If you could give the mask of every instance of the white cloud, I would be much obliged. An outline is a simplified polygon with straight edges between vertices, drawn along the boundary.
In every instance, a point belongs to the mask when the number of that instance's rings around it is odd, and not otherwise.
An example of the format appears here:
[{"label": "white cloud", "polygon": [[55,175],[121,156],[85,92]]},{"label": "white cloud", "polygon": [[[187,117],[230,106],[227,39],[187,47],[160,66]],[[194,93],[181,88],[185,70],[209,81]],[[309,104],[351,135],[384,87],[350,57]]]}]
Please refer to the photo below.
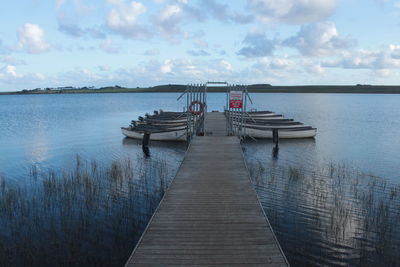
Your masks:
[{"label": "white cloud", "polygon": [[24,76],[21,74],[17,73],[16,67],[12,65],[7,65],[1,69],[0,70],[0,80],[4,80],[13,79],[21,78]]},{"label": "white cloud", "polygon": [[172,18],[170,17],[175,17],[180,16],[178,15],[182,13],[182,10],[180,6],[176,5],[169,5],[165,7],[159,15],[161,21],[166,21],[170,19]]},{"label": "white cloud", "polygon": [[139,16],[146,12],[146,7],[142,3],[133,1],[128,4],[123,1],[119,0],[108,0],[108,2],[114,6],[110,11],[107,18],[107,25],[110,30],[123,36],[128,38],[137,39],[145,39],[150,37],[151,35],[148,29],[140,23],[138,21]]},{"label": "white cloud", "polygon": [[247,3],[250,10],[256,15],[257,19],[265,23],[280,22],[290,24],[301,24],[319,21],[325,19],[331,15],[335,9],[336,4],[336,0],[260,0],[247,0]]},{"label": "white cloud", "polygon": [[107,39],[103,41],[102,41],[100,45],[100,49],[107,53],[114,54],[120,53],[119,52],[120,49],[113,43],[112,39]]},{"label": "white cloud", "polygon": [[322,75],[326,73],[326,69],[321,66],[320,64],[312,63],[304,66],[307,72],[311,74]]},{"label": "white cloud", "polygon": [[202,39],[197,39],[193,41],[193,43],[196,47],[201,48],[208,48],[209,46],[208,42]]},{"label": "white cloud", "polygon": [[371,51],[369,50],[359,50],[353,51],[344,55],[338,59],[329,61],[327,60],[322,63],[322,66],[327,67],[333,68],[356,69],[362,69],[383,70],[396,69],[400,68],[400,45],[391,44],[387,46],[380,50]]},{"label": "white cloud", "polygon": [[160,70],[162,74],[171,73],[172,71],[173,64],[171,60],[165,60],[163,64],[160,66]]},{"label": "white cloud", "polygon": [[60,7],[64,4],[65,0],[56,0],[56,7],[57,9],[62,8]]},{"label": "white cloud", "polygon": [[248,83],[266,83],[273,84],[282,83],[283,80],[286,85],[293,77],[298,75],[298,71],[295,66],[288,67],[286,68],[282,66],[278,67],[277,62],[281,59],[276,56],[274,57],[269,57],[257,58],[255,63],[247,69],[240,70],[240,77]]},{"label": "white cloud", "polygon": [[267,56],[272,54],[278,42],[279,41],[275,40],[268,39],[266,35],[261,33],[248,33],[243,41],[244,42],[245,46],[239,50],[237,54],[247,57],[262,57]]},{"label": "white cloud", "polygon": [[169,1],[160,11],[160,12],[153,17],[153,22],[163,36],[169,39],[172,39],[183,34],[187,39],[190,34],[182,31],[182,26],[187,23],[202,22],[210,18],[218,20],[227,23],[233,22],[238,23],[248,23],[253,20],[253,16],[247,13],[244,13],[243,10],[237,11],[232,10],[228,4],[222,4],[216,0],[206,0],[191,2],[184,0]]},{"label": "white cloud", "polygon": [[168,37],[175,36],[181,34],[181,30],[180,27],[182,23],[183,13],[183,11],[180,5],[172,4],[174,5],[168,5],[161,10],[159,14],[155,17],[154,22],[163,35]]},{"label": "white cloud", "polygon": [[46,76],[44,74],[40,73],[35,73],[34,76],[37,80],[41,80],[42,81],[46,80]]},{"label": "white cloud", "polygon": [[105,65],[99,65],[98,68],[100,71],[110,71],[111,69],[112,68],[108,65],[104,64]]},{"label": "white cloud", "polygon": [[198,50],[188,50],[187,53],[188,54],[192,56],[210,56],[210,54],[206,51],[202,49]]},{"label": "white cloud", "polygon": [[49,51],[50,46],[45,39],[45,34],[43,29],[39,26],[35,24],[31,24],[27,23],[20,28],[17,33],[18,37],[18,41],[17,48],[20,50],[33,54],[43,53]]},{"label": "white cloud", "polygon": [[6,63],[10,65],[16,66],[17,65],[24,65],[27,63],[23,60],[21,60],[9,55],[5,56],[0,57],[0,62]]},{"label": "white cloud", "polygon": [[121,69],[114,74],[121,80],[127,80],[131,81],[136,80],[143,82],[143,76],[145,76],[147,83],[151,84],[164,83],[188,83],[196,81],[200,81],[204,82],[208,80],[232,80],[229,78],[236,77],[233,73],[231,63],[226,60],[206,60],[168,59],[163,61],[153,60],[141,62],[135,67],[131,69]]},{"label": "white cloud", "polygon": [[295,69],[297,66],[296,62],[286,57],[283,57],[276,56],[272,57],[263,57],[258,60],[257,64],[264,66],[263,67],[263,68],[267,68],[271,70],[285,70],[287,71]]},{"label": "white cloud", "polygon": [[69,23],[60,18],[58,20],[58,30],[70,36],[77,38],[83,37],[87,37],[99,39],[105,39],[106,35],[101,27],[91,27],[83,28],[81,27],[77,24],[73,23]]},{"label": "white cloud", "polygon": [[237,11],[232,10],[228,4],[223,4],[216,0],[201,0],[203,1],[198,1],[199,5],[192,7],[188,7],[187,9],[192,15],[196,16],[200,20],[208,16],[223,22],[245,23],[249,23],[253,21],[254,16],[251,14],[245,13],[243,10]]},{"label": "white cloud", "polygon": [[110,10],[108,18],[108,25],[112,28],[116,28],[116,29],[120,28],[129,27],[136,25],[137,17],[146,11],[145,6],[139,2],[134,1],[129,4],[125,4],[119,1],[111,1],[112,4],[116,4],[119,6]]},{"label": "white cloud", "polygon": [[355,45],[356,41],[349,37],[341,37],[338,32],[334,23],[328,22],[321,22],[302,26],[300,30],[296,36],[289,38],[282,43],[285,45],[290,46],[298,49],[301,54],[307,56],[313,56],[332,55],[344,52]]},{"label": "white cloud", "polygon": [[227,71],[232,71],[233,69],[233,67],[231,63],[230,63],[226,60],[220,60],[219,65],[223,68],[221,69],[225,69]]},{"label": "white cloud", "polygon": [[69,0],[68,2],[64,0],[58,0],[56,3],[57,10],[57,14],[58,30],[68,35],[76,38],[81,37],[87,37],[99,39],[106,39],[105,27],[96,25],[83,27],[79,24],[83,21],[87,21],[92,20],[94,12],[97,7],[95,4],[91,4],[87,3],[92,1],[84,0]]},{"label": "white cloud", "polygon": [[296,64],[295,62],[287,58],[281,57],[276,57],[271,59],[269,64],[272,69],[284,69],[289,70],[295,68]]},{"label": "white cloud", "polygon": [[16,67],[11,65],[7,65],[4,69],[5,74],[10,76],[16,78],[22,77],[22,75],[17,73],[16,71]]}]

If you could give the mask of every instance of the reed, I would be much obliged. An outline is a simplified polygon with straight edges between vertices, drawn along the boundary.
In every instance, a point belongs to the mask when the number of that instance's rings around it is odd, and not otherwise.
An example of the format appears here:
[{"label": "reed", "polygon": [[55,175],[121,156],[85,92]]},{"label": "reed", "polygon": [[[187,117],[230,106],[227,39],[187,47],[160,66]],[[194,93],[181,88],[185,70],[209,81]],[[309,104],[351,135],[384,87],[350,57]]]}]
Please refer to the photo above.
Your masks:
[{"label": "reed", "polygon": [[139,157],[134,163],[131,159],[115,161],[105,168],[95,161],[87,163],[77,156],[74,166],[68,171],[57,171],[53,170],[41,171],[33,166],[28,174],[31,180],[31,187],[15,185],[7,181],[5,177],[0,177],[0,266],[121,266],[125,263],[172,178],[173,171],[167,167],[165,161],[156,158],[144,159]]},{"label": "reed", "polygon": [[374,266],[379,265],[400,266],[400,230],[397,225],[400,220],[400,184],[388,183],[386,179],[365,173],[347,164],[338,164],[332,163],[325,166],[313,167],[297,166],[293,164],[281,165],[274,161],[268,164],[261,164],[261,159],[247,155],[246,160],[254,186],[262,201],[263,207],[291,264],[313,266],[328,265]]}]

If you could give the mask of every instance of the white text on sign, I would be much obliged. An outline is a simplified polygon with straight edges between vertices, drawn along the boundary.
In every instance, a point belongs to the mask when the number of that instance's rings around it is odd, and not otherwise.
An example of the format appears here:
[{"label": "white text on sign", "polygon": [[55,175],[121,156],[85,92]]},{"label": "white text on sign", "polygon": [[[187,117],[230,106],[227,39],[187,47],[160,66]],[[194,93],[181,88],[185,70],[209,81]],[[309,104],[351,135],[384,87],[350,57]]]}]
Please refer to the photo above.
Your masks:
[{"label": "white text on sign", "polygon": [[242,108],[243,106],[243,96],[242,91],[230,91],[230,95],[229,108]]}]

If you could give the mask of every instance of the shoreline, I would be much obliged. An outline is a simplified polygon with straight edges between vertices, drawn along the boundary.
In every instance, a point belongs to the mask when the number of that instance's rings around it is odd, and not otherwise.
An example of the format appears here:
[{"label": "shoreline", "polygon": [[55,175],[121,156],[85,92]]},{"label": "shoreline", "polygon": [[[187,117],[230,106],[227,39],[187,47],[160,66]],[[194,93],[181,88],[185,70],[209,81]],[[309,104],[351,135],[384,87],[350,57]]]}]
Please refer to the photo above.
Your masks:
[{"label": "shoreline", "polygon": [[[264,84],[254,84],[252,85],[248,85],[248,89],[249,93],[327,93],[350,94],[400,94],[400,86],[376,85],[313,85],[291,86],[275,86]],[[7,92],[0,92],[0,95],[29,95],[36,94],[34,95],[43,94],[86,94],[109,93],[182,93],[186,90],[186,85],[162,85],[153,87],[141,88],[109,87],[105,87],[97,89],[74,89],[36,90],[38,89]],[[226,92],[226,87],[208,87],[208,92],[213,93],[221,93]]]}]

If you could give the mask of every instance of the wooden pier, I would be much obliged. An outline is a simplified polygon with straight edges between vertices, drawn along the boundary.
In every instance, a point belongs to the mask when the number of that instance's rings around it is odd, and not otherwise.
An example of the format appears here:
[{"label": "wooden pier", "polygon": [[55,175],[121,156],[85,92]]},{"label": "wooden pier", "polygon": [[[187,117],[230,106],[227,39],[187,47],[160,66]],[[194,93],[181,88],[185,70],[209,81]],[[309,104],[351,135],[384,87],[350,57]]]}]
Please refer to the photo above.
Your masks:
[{"label": "wooden pier", "polygon": [[195,137],[191,142],[183,162],[175,178],[156,211],[142,237],[125,266],[164,266],[168,265],[177,266],[199,265],[214,266],[248,265],[255,266],[289,266],[287,261],[264,213],[253,188],[244,161],[239,140],[236,136],[226,136],[225,131],[226,120],[223,114],[218,112],[206,113],[205,136]]}]

